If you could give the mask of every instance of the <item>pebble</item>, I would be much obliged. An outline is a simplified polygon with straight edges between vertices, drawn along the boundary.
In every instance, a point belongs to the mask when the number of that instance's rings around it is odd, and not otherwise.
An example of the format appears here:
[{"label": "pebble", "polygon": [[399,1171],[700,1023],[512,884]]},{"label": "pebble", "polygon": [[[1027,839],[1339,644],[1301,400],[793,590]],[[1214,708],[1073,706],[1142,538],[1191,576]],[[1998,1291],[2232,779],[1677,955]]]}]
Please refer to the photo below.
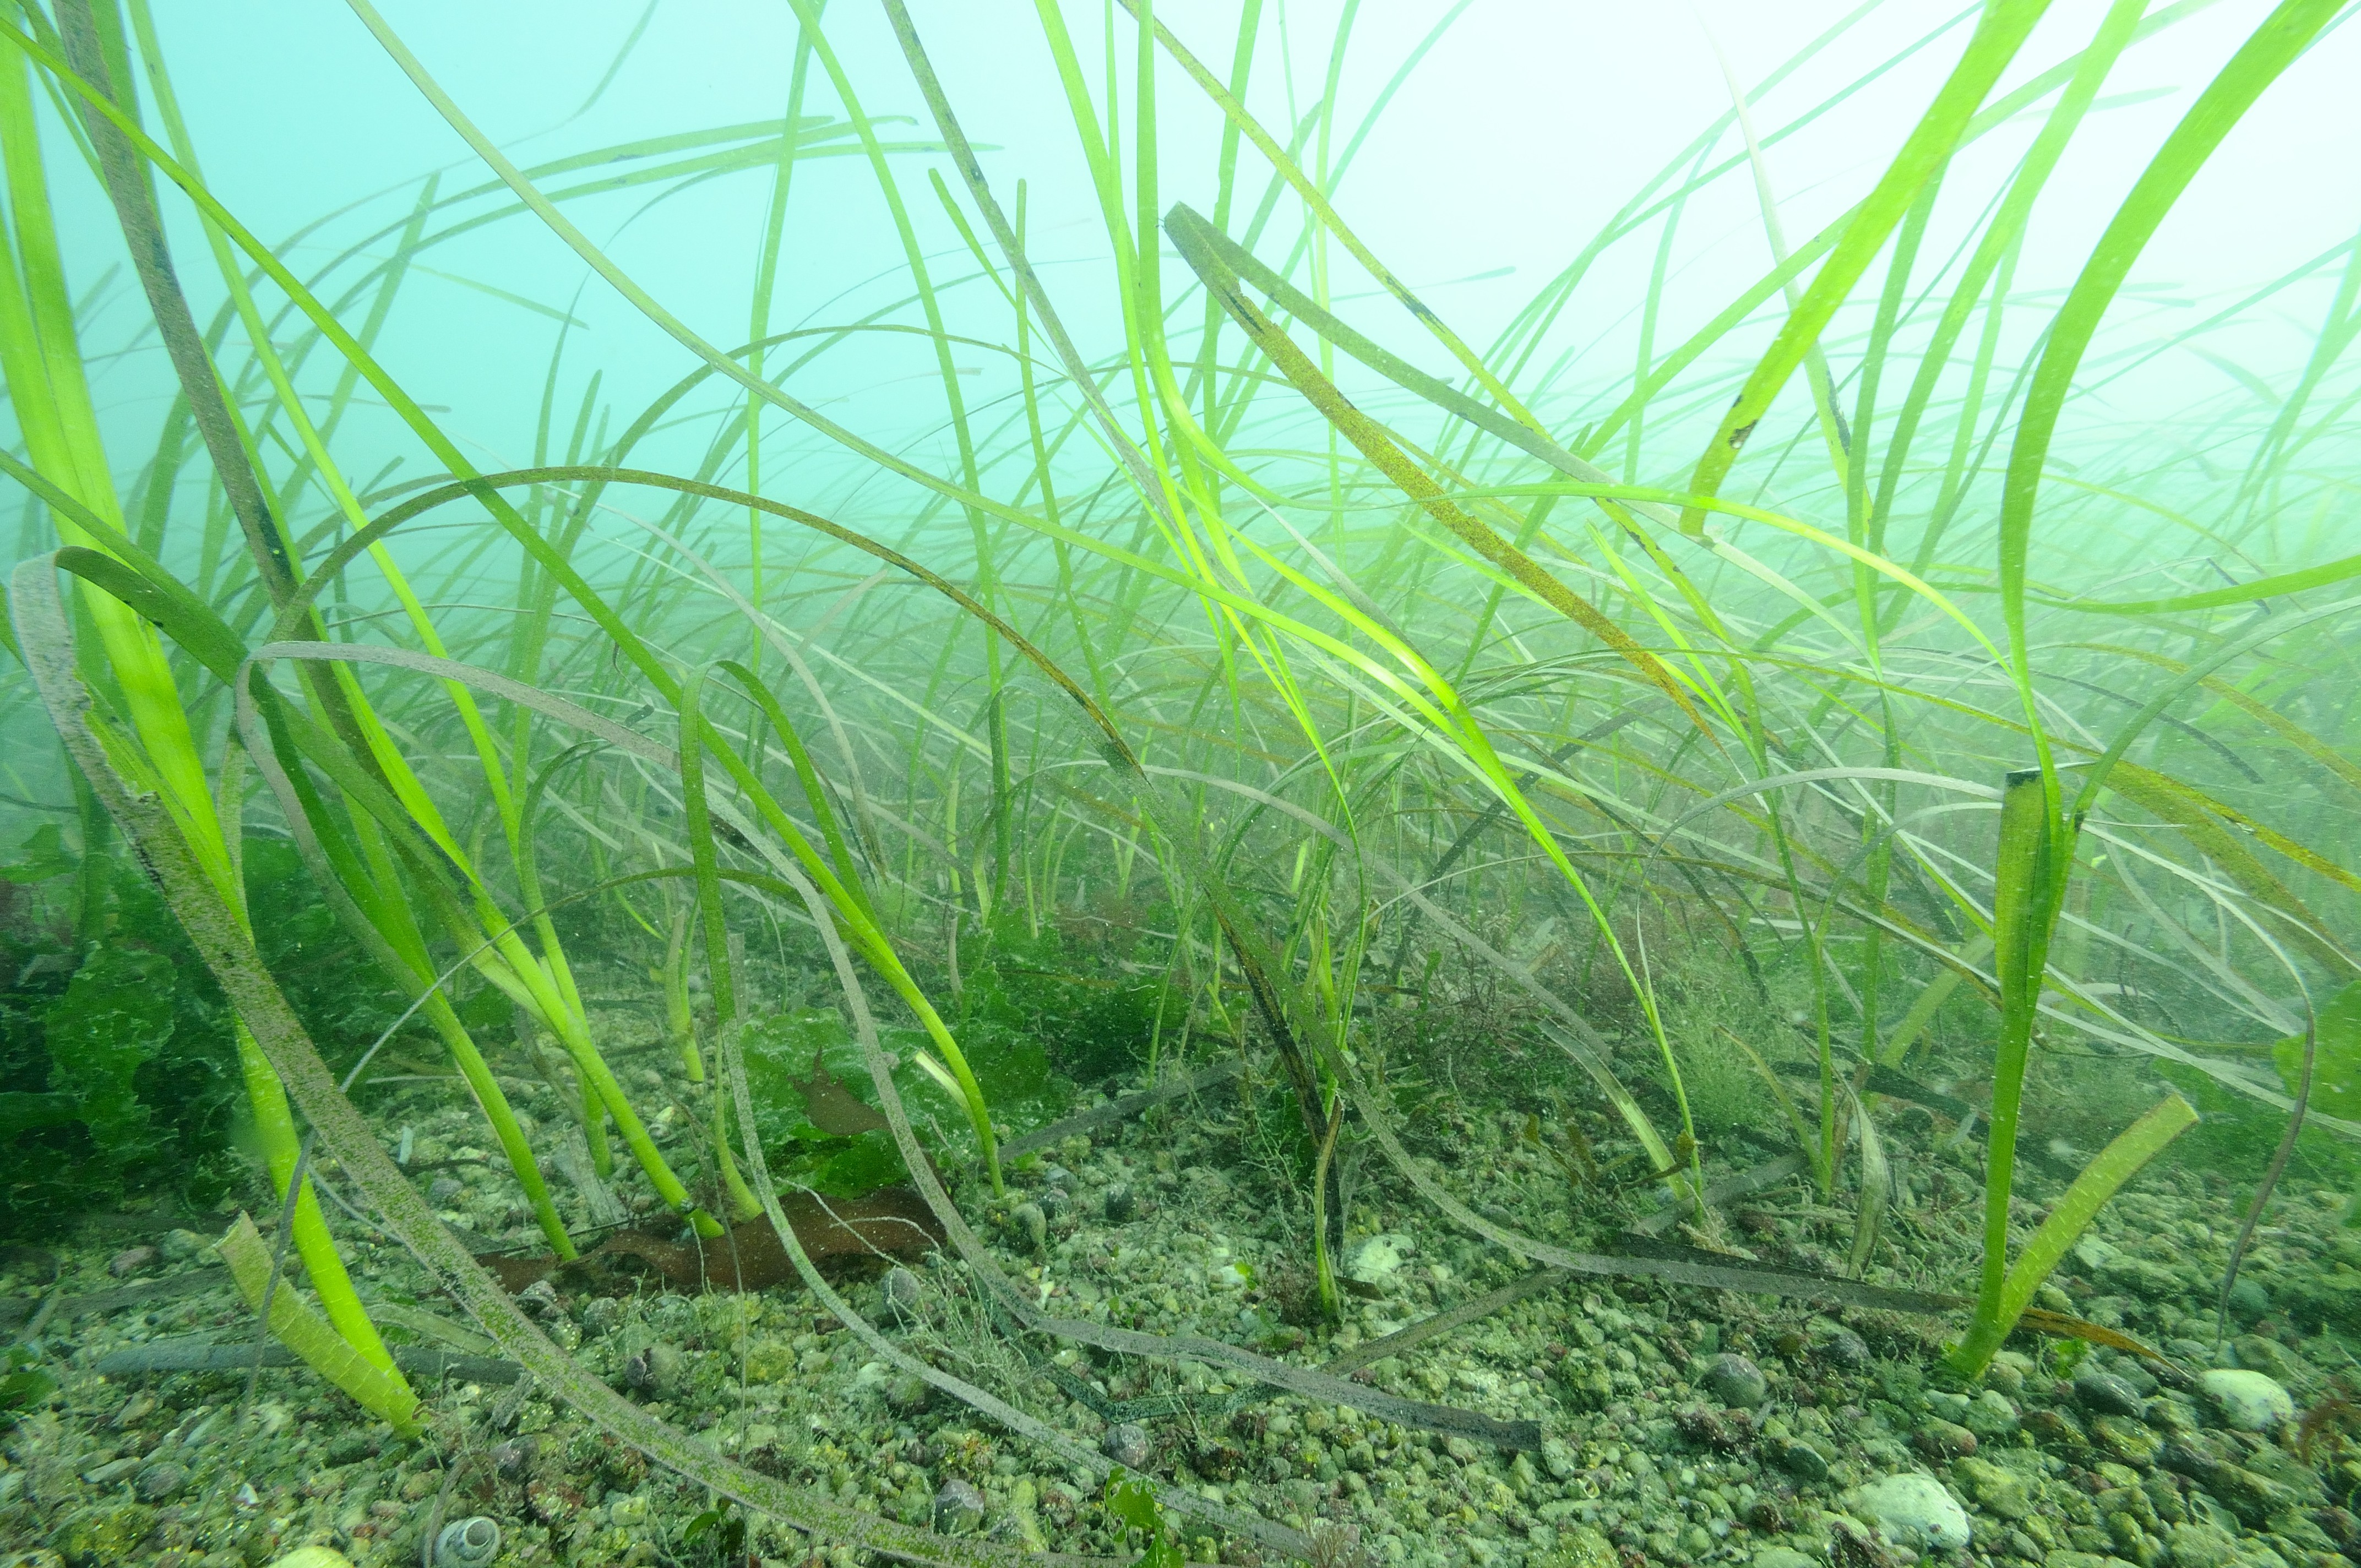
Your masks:
[{"label": "pebble", "polygon": [[2213,1369],[2200,1376],[2200,1390],[2219,1412],[2224,1423],[2242,1431],[2273,1431],[2294,1417],[2293,1400],[2286,1389],[2264,1373],[2244,1369]]},{"label": "pebble", "polygon": [[2023,1421],[2024,1429],[2041,1442],[2054,1447],[2077,1448],[2087,1442],[2086,1435],[2071,1415],[2062,1409],[2038,1409],[2026,1413]]},{"label": "pebble", "polygon": [[1101,1449],[1107,1458],[1129,1471],[1140,1472],[1145,1470],[1152,1455],[1151,1438],[1145,1428],[1136,1423],[1125,1422],[1111,1427],[1102,1439]]},{"label": "pebble", "polygon": [[167,1233],[159,1243],[159,1251],[167,1261],[181,1262],[194,1257],[209,1248],[214,1244],[210,1238],[190,1230],[177,1228]]},{"label": "pebble", "polygon": [[881,1288],[884,1299],[888,1306],[899,1311],[907,1312],[917,1310],[923,1294],[923,1285],[917,1276],[906,1267],[897,1265],[888,1270],[883,1279]]},{"label": "pebble", "polygon": [[352,1568],[349,1560],[331,1548],[321,1546],[306,1546],[271,1561],[268,1568]]},{"label": "pebble", "polygon": [[1916,1550],[1955,1551],[1969,1545],[1971,1529],[1966,1510],[1938,1479],[1923,1473],[1905,1473],[1880,1477],[1859,1487],[1850,1497],[1854,1508],[1870,1519],[1889,1543]]},{"label": "pebble", "polygon": [[1113,1225],[1126,1224],[1137,1216],[1137,1202],[1136,1191],[1128,1182],[1116,1182],[1106,1188],[1102,1199],[1102,1211],[1106,1223]]},{"label": "pebble", "polygon": [[1857,1372],[1868,1368],[1872,1359],[1867,1344],[1858,1334],[1850,1330],[1840,1329],[1819,1343],[1817,1352],[1819,1358],[1832,1366],[1845,1371]]},{"label": "pebble", "polygon": [[1704,1369],[1698,1382],[1724,1407],[1752,1410],[1768,1396],[1767,1381],[1757,1365],[1743,1355],[1727,1353],[1712,1357]]},{"label": "pebble", "polygon": [[905,1373],[893,1377],[886,1385],[885,1397],[888,1406],[898,1415],[912,1416],[924,1411],[932,1402],[935,1390],[925,1379],[912,1374]]},{"label": "pebble", "polygon": [[[2044,1568],[2136,1568],[2135,1564],[2112,1554],[2103,1554],[2070,1550],[2060,1550],[2047,1553],[2043,1559]],[[2176,1557],[2176,1568],[2181,1568]]]},{"label": "pebble", "polygon": [[1969,1403],[1966,1412],[1960,1418],[1960,1423],[1981,1439],[1996,1439],[2013,1435],[2020,1429],[2021,1418],[2016,1408],[2009,1398],[1996,1389],[1987,1388]]},{"label": "pebble", "polygon": [[1396,1234],[1378,1234],[1364,1240],[1351,1252],[1346,1267],[1348,1277],[1360,1283],[1372,1286],[1382,1286],[1400,1271],[1410,1250],[1409,1238]]},{"label": "pebble", "polygon": [[935,1530],[945,1534],[961,1533],[973,1530],[983,1521],[986,1509],[986,1502],[982,1493],[971,1483],[955,1477],[945,1481],[932,1499],[932,1517]]},{"label": "pebble", "polygon": [[677,1347],[660,1341],[628,1358],[625,1364],[625,1379],[632,1386],[644,1391],[661,1394],[668,1393],[675,1387],[685,1365],[685,1355]]},{"label": "pebble", "polygon": [[1966,1487],[1980,1508],[1998,1517],[2013,1520],[2024,1519],[2033,1511],[2034,1500],[2030,1485],[2022,1475],[1982,1459],[1963,1457],[1952,1466],[1952,1478]]},{"label": "pebble", "polygon": [[2267,1315],[2271,1310],[2272,1301],[2268,1288],[2253,1277],[2241,1277],[2233,1287],[2228,1295],[2227,1304],[2231,1315],[2243,1323],[2251,1323]]},{"label": "pebble", "polygon": [[1773,1463],[1806,1485],[1815,1485],[1826,1481],[1829,1473],[1828,1463],[1817,1448],[1805,1442],[1790,1438],[1771,1439],[1764,1446],[1764,1451]]},{"label": "pebble", "polygon": [[586,1336],[597,1337],[610,1332],[620,1323],[622,1314],[621,1303],[612,1297],[591,1297],[583,1304],[578,1317]]},{"label": "pebble", "polygon": [[2125,1379],[2096,1367],[2085,1366],[2077,1373],[2071,1385],[2076,1401],[2093,1414],[2136,1418],[2144,1411],[2140,1393]]},{"label": "pebble", "polygon": [[2214,1523],[2204,1521],[2191,1521],[2173,1525],[2170,1536],[2170,1556],[2174,1568],[2228,1568],[2237,1555],[2236,1537]]},{"label": "pebble", "polygon": [[1816,1560],[1789,1547],[1779,1545],[1769,1545],[1756,1549],[1750,1561],[1750,1568],[1822,1568]]},{"label": "pebble", "polygon": [[1938,1419],[1924,1423],[1914,1435],[1914,1442],[1923,1455],[1931,1460],[1939,1461],[1971,1455],[1977,1451],[1978,1441],[1974,1433],[1963,1426],[1949,1420]]},{"label": "pebble", "polygon": [[442,1174],[435,1177],[430,1184],[427,1194],[429,1204],[437,1209],[446,1209],[466,1190],[465,1184],[448,1174]]},{"label": "pebble", "polygon": [[2252,1333],[2237,1337],[2231,1344],[2235,1367],[2260,1373],[2281,1383],[2289,1381],[2296,1372],[2287,1349],[2274,1340]]},{"label": "pebble", "polygon": [[1029,1201],[1016,1205],[1010,1214],[1010,1222],[1023,1238],[1028,1249],[1035,1252],[1041,1251],[1046,1245],[1048,1216],[1040,1205]]},{"label": "pebble", "polygon": [[191,1474],[185,1466],[168,1461],[149,1464],[140,1470],[132,1482],[133,1494],[142,1502],[157,1503],[179,1492],[188,1482]]},{"label": "pebble", "polygon": [[2094,1418],[2092,1426],[2092,1435],[2101,1448],[2125,1464],[2142,1470],[2153,1465],[2162,1447],[2162,1438],[2142,1421],[2124,1417],[2105,1415]]},{"label": "pebble", "polygon": [[118,1252],[110,1259],[106,1266],[109,1274],[118,1278],[127,1277],[146,1269],[157,1261],[159,1255],[157,1248],[147,1245],[136,1245]]}]

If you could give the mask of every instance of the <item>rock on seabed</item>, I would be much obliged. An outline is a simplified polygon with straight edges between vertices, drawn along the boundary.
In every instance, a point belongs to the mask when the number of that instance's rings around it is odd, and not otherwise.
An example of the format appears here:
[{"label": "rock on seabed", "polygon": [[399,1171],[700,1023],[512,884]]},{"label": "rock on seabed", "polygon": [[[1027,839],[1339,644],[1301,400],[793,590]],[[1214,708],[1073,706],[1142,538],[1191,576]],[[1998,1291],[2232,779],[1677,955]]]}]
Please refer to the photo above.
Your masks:
[{"label": "rock on seabed", "polygon": [[2200,1380],[2201,1392],[2219,1409],[2226,1425],[2251,1432],[2274,1431],[2295,1416],[2291,1396],[2279,1384],[2264,1374],[2251,1370],[2217,1368],[2204,1372]]},{"label": "rock on seabed", "polygon": [[1882,1476],[1855,1489],[1852,1504],[1873,1522],[1890,1543],[1919,1550],[1955,1551],[1969,1545],[1971,1528],[1967,1511],[1939,1481],[1928,1474],[1913,1472]]}]

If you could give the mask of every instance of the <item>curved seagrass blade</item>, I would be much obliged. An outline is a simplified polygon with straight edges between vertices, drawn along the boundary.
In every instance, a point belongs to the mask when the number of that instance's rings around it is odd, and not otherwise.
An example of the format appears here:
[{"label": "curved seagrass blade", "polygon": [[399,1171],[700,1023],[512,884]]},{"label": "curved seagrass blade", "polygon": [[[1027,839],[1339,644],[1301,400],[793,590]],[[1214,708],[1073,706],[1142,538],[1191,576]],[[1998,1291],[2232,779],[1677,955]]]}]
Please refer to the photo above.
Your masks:
[{"label": "curved seagrass blade", "polygon": [[1378,422],[1356,407],[1285,333],[1247,297],[1237,275],[1202,241],[1204,225],[1183,207],[1167,221],[1167,232],[1206,289],[1294,387],[1382,474],[1440,524],[1532,595],[1615,650],[1667,696],[1708,739],[1719,741],[1669,670],[1619,626],[1515,544],[1449,499],[1439,485],[1400,449]]},{"label": "curved seagrass blade", "polygon": [[[1567,451],[1543,432],[1510,417],[1429,375],[1347,324],[1223,233],[1185,203],[1177,203],[1167,213],[1164,226],[1185,259],[1203,277],[1200,258],[1221,264],[1336,348],[1404,389],[1480,430],[1515,446],[1577,481],[1609,488],[1621,483],[1607,471]],[[1613,517],[1624,510],[1667,527],[1677,526],[1676,513],[1656,502],[1599,499],[1598,504]]]}]

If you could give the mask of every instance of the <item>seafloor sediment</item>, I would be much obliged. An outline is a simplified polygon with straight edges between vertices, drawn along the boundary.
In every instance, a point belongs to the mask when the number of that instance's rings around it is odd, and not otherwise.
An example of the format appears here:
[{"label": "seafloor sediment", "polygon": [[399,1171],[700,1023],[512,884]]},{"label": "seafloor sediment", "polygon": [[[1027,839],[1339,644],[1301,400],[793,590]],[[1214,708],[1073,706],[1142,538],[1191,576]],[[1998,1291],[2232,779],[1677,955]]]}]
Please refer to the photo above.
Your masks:
[{"label": "seafloor sediment", "polygon": [[[950,1262],[845,1278],[851,1302],[908,1348],[1162,1482],[1311,1531],[1325,1556],[1367,1563],[1877,1568],[1918,1561],[2078,1568],[2326,1568],[2361,1552],[2347,1432],[2361,1434],[2342,1328],[2361,1314],[2361,1234],[2342,1228],[2345,1194],[2290,1190],[2268,1213],[2217,1347],[2214,1303],[2243,1195],[2195,1171],[2154,1169],[2108,1208],[2054,1282],[2049,1299],[2161,1350],[2169,1366],[2073,1342],[2015,1340],[1980,1385],[1952,1382],[1939,1365],[1948,1323],[1902,1315],[1588,1278],[1529,1297],[1356,1373],[1369,1387],[1543,1426],[1539,1450],[1510,1453],[1247,1387],[1208,1370],[1011,1343]],[[101,1371],[248,1337],[249,1321],[195,1230],[158,1221],[142,1235],[121,1220],[52,1248],[16,1248],[0,1289],[16,1334],[54,1297],[27,1349],[60,1385],[6,1434],[0,1480],[0,1563],[245,1568],[306,1543],[334,1545],[359,1566],[418,1563],[429,1530],[476,1515],[500,1525],[501,1564],[718,1563],[711,1499],[477,1358],[488,1351],[390,1243],[349,1226],[356,1270],[396,1343],[460,1359],[420,1385],[433,1413],[424,1440],[398,1441],[301,1368]],[[1014,1177],[1005,1201],[967,1195],[1010,1268],[1056,1310],[1154,1332],[1211,1333],[1308,1366],[1514,1280],[1522,1264],[1456,1235],[1376,1171],[1346,1190],[1356,1288],[1333,1326],[1308,1310],[1301,1205],[1273,1202],[1238,1108],[1199,1104],[1063,1142]],[[877,1361],[800,1288],[689,1296],[625,1265],[566,1274],[533,1294],[545,1328],[597,1375],[732,1456],[862,1508],[1039,1551],[1136,1555],[1088,1477]],[[1532,1233],[1589,1245],[1646,1198],[1576,1192],[1518,1136],[1517,1117],[1470,1115],[1441,1145],[1455,1186]],[[1906,1173],[1872,1278],[1956,1286],[1980,1188],[1966,1148]],[[1791,1265],[1832,1266],[1853,1221],[1797,1179],[1735,1200],[1701,1241]],[[490,1239],[519,1230],[507,1184],[456,1112],[413,1116],[412,1162],[448,1221]],[[758,1559],[851,1563],[851,1552],[753,1519],[745,1548]],[[1267,1562],[1267,1549],[1190,1531],[1191,1558]],[[2028,1212],[2056,1193],[2054,1174],[2026,1169]]]}]

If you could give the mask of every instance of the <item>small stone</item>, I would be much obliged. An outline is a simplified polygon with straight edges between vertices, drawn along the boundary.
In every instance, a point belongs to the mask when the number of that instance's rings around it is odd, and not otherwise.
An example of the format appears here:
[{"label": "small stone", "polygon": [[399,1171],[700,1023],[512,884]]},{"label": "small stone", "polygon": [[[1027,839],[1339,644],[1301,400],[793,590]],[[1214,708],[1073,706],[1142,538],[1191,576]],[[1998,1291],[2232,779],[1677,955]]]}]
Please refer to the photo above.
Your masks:
[{"label": "small stone", "polygon": [[157,1261],[159,1255],[155,1246],[137,1245],[121,1250],[110,1259],[106,1266],[109,1273],[117,1277],[125,1277],[146,1269]]},{"label": "small stone", "polygon": [[1037,1203],[1028,1201],[1016,1206],[1010,1214],[1010,1223],[1023,1238],[1028,1249],[1038,1253],[1046,1244],[1048,1218],[1042,1208]]},{"label": "small stone", "polygon": [[375,1455],[379,1446],[373,1432],[367,1430],[347,1430],[330,1438],[320,1452],[326,1465],[338,1466],[359,1463]]},{"label": "small stone", "polygon": [[1823,1568],[1816,1560],[1789,1547],[1775,1544],[1761,1547],[1754,1552],[1750,1561],[1750,1568]]},{"label": "small stone", "polygon": [[1724,1407],[1751,1410],[1761,1404],[1767,1396],[1767,1381],[1759,1367],[1746,1356],[1726,1353],[1711,1358],[1697,1379],[1704,1388]]},{"label": "small stone", "polygon": [[2048,1552],[2043,1559],[2044,1568],[2135,1568],[2134,1564],[2114,1555],[2070,1550],[2059,1550]]},{"label": "small stone", "polygon": [[952,1478],[944,1482],[933,1498],[931,1510],[934,1527],[939,1533],[955,1534],[974,1530],[983,1519],[987,1506],[983,1496],[973,1485],[962,1479]]},{"label": "small stone", "polygon": [[2076,1400],[2085,1409],[2096,1415],[2136,1418],[2143,1412],[2143,1401],[2137,1390],[2125,1379],[2095,1367],[2084,1366],[2074,1377],[2072,1387]]},{"label": "small stone", "polygon": [[2009,1398],[1996,1389],[1986,1388],[1969,1403],[1966,1412],[1960,1418],[1960,1423],[1981,1439],[1991,1440],[2012,1436],[2020,1429],[2021,1419],[2016,1408]]},{"label": "small stone", "polygon": [[2261,1372],[2243,1369],[2213,1369],[2200,1375],[2200,1390],[2228,1426],[2245,1431],[2274,1431],[2294,1417],[2293,1402],[2286,1388]]},{"label": "small stone", "polygon": [[1137,1215],[1137,1203],[1136,1191],[1128,1182],[1116,1182],[1105,1189],[1102,1200],[1102,1211],[1106,1223],[1110,1224],[1126,1224]]},{"label": "small stone", "polygon": [[533,1281],[514,1295],[516,1301],[529,1315],[545,1320],[564,1315],[563,1307],[555,1288],[546,1278]]},{"label": "small stone", "polygon": [[175,1229],[167,1233],[158,1245],[161,1255],[169,1262],[182,1262],[200,1255],[213,1245],[210,1239],[197,1233],[185,1229]]},{"label": "small stone", "polygon": [[513,1482],[522,1481],[529,1475],[537,1448],[537,1441],[530,1434],[503,1442],[493,1448],[489,1455],[496,1473],[503,1479]]},{"label": "small stone", "polygon": [[2124,1464],[2138,1469],[2147,1469],[2154,1464],[2162,1447],[2162,1439],[2142,1421],[2120,1416],[2103,1415],[2094,1419],[2092,1427],[2092,1436],[2098,1446]]},{"label": "small stone", "polygon": [[448,1208],[466,1190],[465,1184],[448,1174],[436,1175],[430,1184],[427,1195],[430,1205],[438,1210]]},{"label": "small stone", "polygon": [[1707,1405],[1692,1404],[1674,1411],[1675,1426],[1692,1444],[1725,1451],[1739,1449],[1752,1438],[1750,1412],[1735,1409],[1719,1409]]},{"label": "small stone", "polygon": [[2257,1529],[2296,1506],[2299,1496],[2292,1488],[2268,1477],[2235,1464],[2223,1464],[2203,1482],[2207,1491],[2243,1523]]},{"label": "small stone", "polygon": [[686,1366],[686,1356],[678,1347],[664,1342],[659,1342],[649,1346],[641,1358],[641,1386],[659,1393],[668,1393],[675,1387]]},{"label": "small stone", "polygon": [[1820,1359],[1835,1368],[1849,1372],[1859,1372],[1870,1366],[1872,1357],[1866,1343],[1850,1330],[1840,1329],[1817,1343],[1817,1353]]},{"label": "small stone", "polygon": [[900,1312],[913,1312],[918,1306],[923,1294],[923,1284],[916,1274],[906,1267],[897,1265],[888,1270],[882,1282],[881,1288],[884,1299],[889,1307]]},{"label": "small stone", "polygon": [[1126,1469],[1136,1473],[1145,1470],[1152,1455],[1151,1439],[1146,1429],[1136,1423],[1125,1422],[1111,1427],[1102,1439],[1101,1449],[1106,1457]]},{"label": "small stone", "polygon": [[2291,1380],[2299,1374],[2293,1359],[2284,1346],[2275,1340],[2254,1334],[2238,1336],[2231,1344],[2235,1367],[2260,1373],[2283,1384]]},{"label": "small stone", "polygon": [[1692,1559],[1700,1559],[1710,1553],[1716,1544],[1712,1536],[1701,1525],[1691,1523],[1679,1536],[1679,1545],[1684,1554]]},{"label": "small stone", "polygon": [[2040,1409],[2028,1412],[2023,1419],[2024,1430],[2045,1446],[2071,1449],[2081,1448],[2088,1442],[2084,1431],[2070,1414],[2061,1409]]},{"label": "small stone", "polygon": [[1576,1452],[1562,1439],[1554,1437],[1545,1441],[1541,1451],[1543,1464],[1553,1477],[1561,1482],[1570,1481],[1582,1468]]},{"label": "small stone", "polygon": [[932,1402],[934,1388],[925,1379],[912,1374],[904,1373],[894,1377],[885,1386],[885,1398],[888,1406],[898,1415],[910,1416],[923,1412]]},{"label": "small stone", "polygon": [[1410,1248],[1409,1238],[1399,1234],[1378,1234],[1364,1239],[1350,1254],[1346,1266],[1347,1276],[1358,1283],[1381,1288],[1402,1269]]},{"label": "small stone", "polygon": [[2173,1525],[2170,1533],[2170,1559],[2174,1568],[2228,1568],[2237,1556],[2237,1541],[2230,1532],[2209,1521],[2192,1521]]},{"label": "small stone", "polygon": [[159,1502],[180,1491],[190,1478],[190,1471],[181,1464],[166,1461],[150,1464],[140,1470],[132,1482],[133,1493],[140,1501],[152,1504]]},{"label": "small stone", "polygon": [[1965,1427],[1950,1421],[1938,1419],[1924,1423],[1914,1435],[1914,1442],[1923,1455],[1933,1461],[1954,1459],[1973,1454],[1979,1445],[1976,1436]]},{"label": "small stone", "polygon": [[1766,1456],[1775,1464],[1800,1481],[1809,1485],[1816,1485],[1828,1480],[1829,1467],[1826,1457],[1810,1443],[1792,1438],[1771,1439],[1764,1446]]},{"label": "small stone", "polygon": [[579,1312],[579,1321],[586,1336],[596,1337],[608,1333],[620,1324],[622,1315],[622,1304],[614,1298],[598,1296],[590,1298],[583,1303]]},{"label": "small stone", "polygon": [[1953,1478],[1964,1486],[1978,1506],[1997,1517],[2013,1520],[2026,1519],[2033,1510],[2034,1501],[2030,1486],[2023,1475],[1982,1459],[1968,1457],[1956,1462],[1951,1472]]},{"label": "small stone", "polygon": [[2242,1323],[2251,1323],[2268,1314],[2272,1305],[2270,1295],[2267,1288],[2252,1277],[2240,1277],[2228,1293],[2227,1305],[2231,1315]]},{"label": "small stone", "polygon": [[1920,1551],[1955,1551],[1969,1545],[1971,1526],[1966,1510],[1939,1481],[1926,1473],[1905,1473],[1881,1477],[1855,1489],[1850,1497],[1854,1508],[1875,1523],[1881,1535],[1891,1544]]},{"label": "small stone", "polygon": [[1596,1528],[1578,1525],[1565,1532],[1553,1556],[1561,1568],[1620,1568],[1621,1558],[1613,1542]]}]

